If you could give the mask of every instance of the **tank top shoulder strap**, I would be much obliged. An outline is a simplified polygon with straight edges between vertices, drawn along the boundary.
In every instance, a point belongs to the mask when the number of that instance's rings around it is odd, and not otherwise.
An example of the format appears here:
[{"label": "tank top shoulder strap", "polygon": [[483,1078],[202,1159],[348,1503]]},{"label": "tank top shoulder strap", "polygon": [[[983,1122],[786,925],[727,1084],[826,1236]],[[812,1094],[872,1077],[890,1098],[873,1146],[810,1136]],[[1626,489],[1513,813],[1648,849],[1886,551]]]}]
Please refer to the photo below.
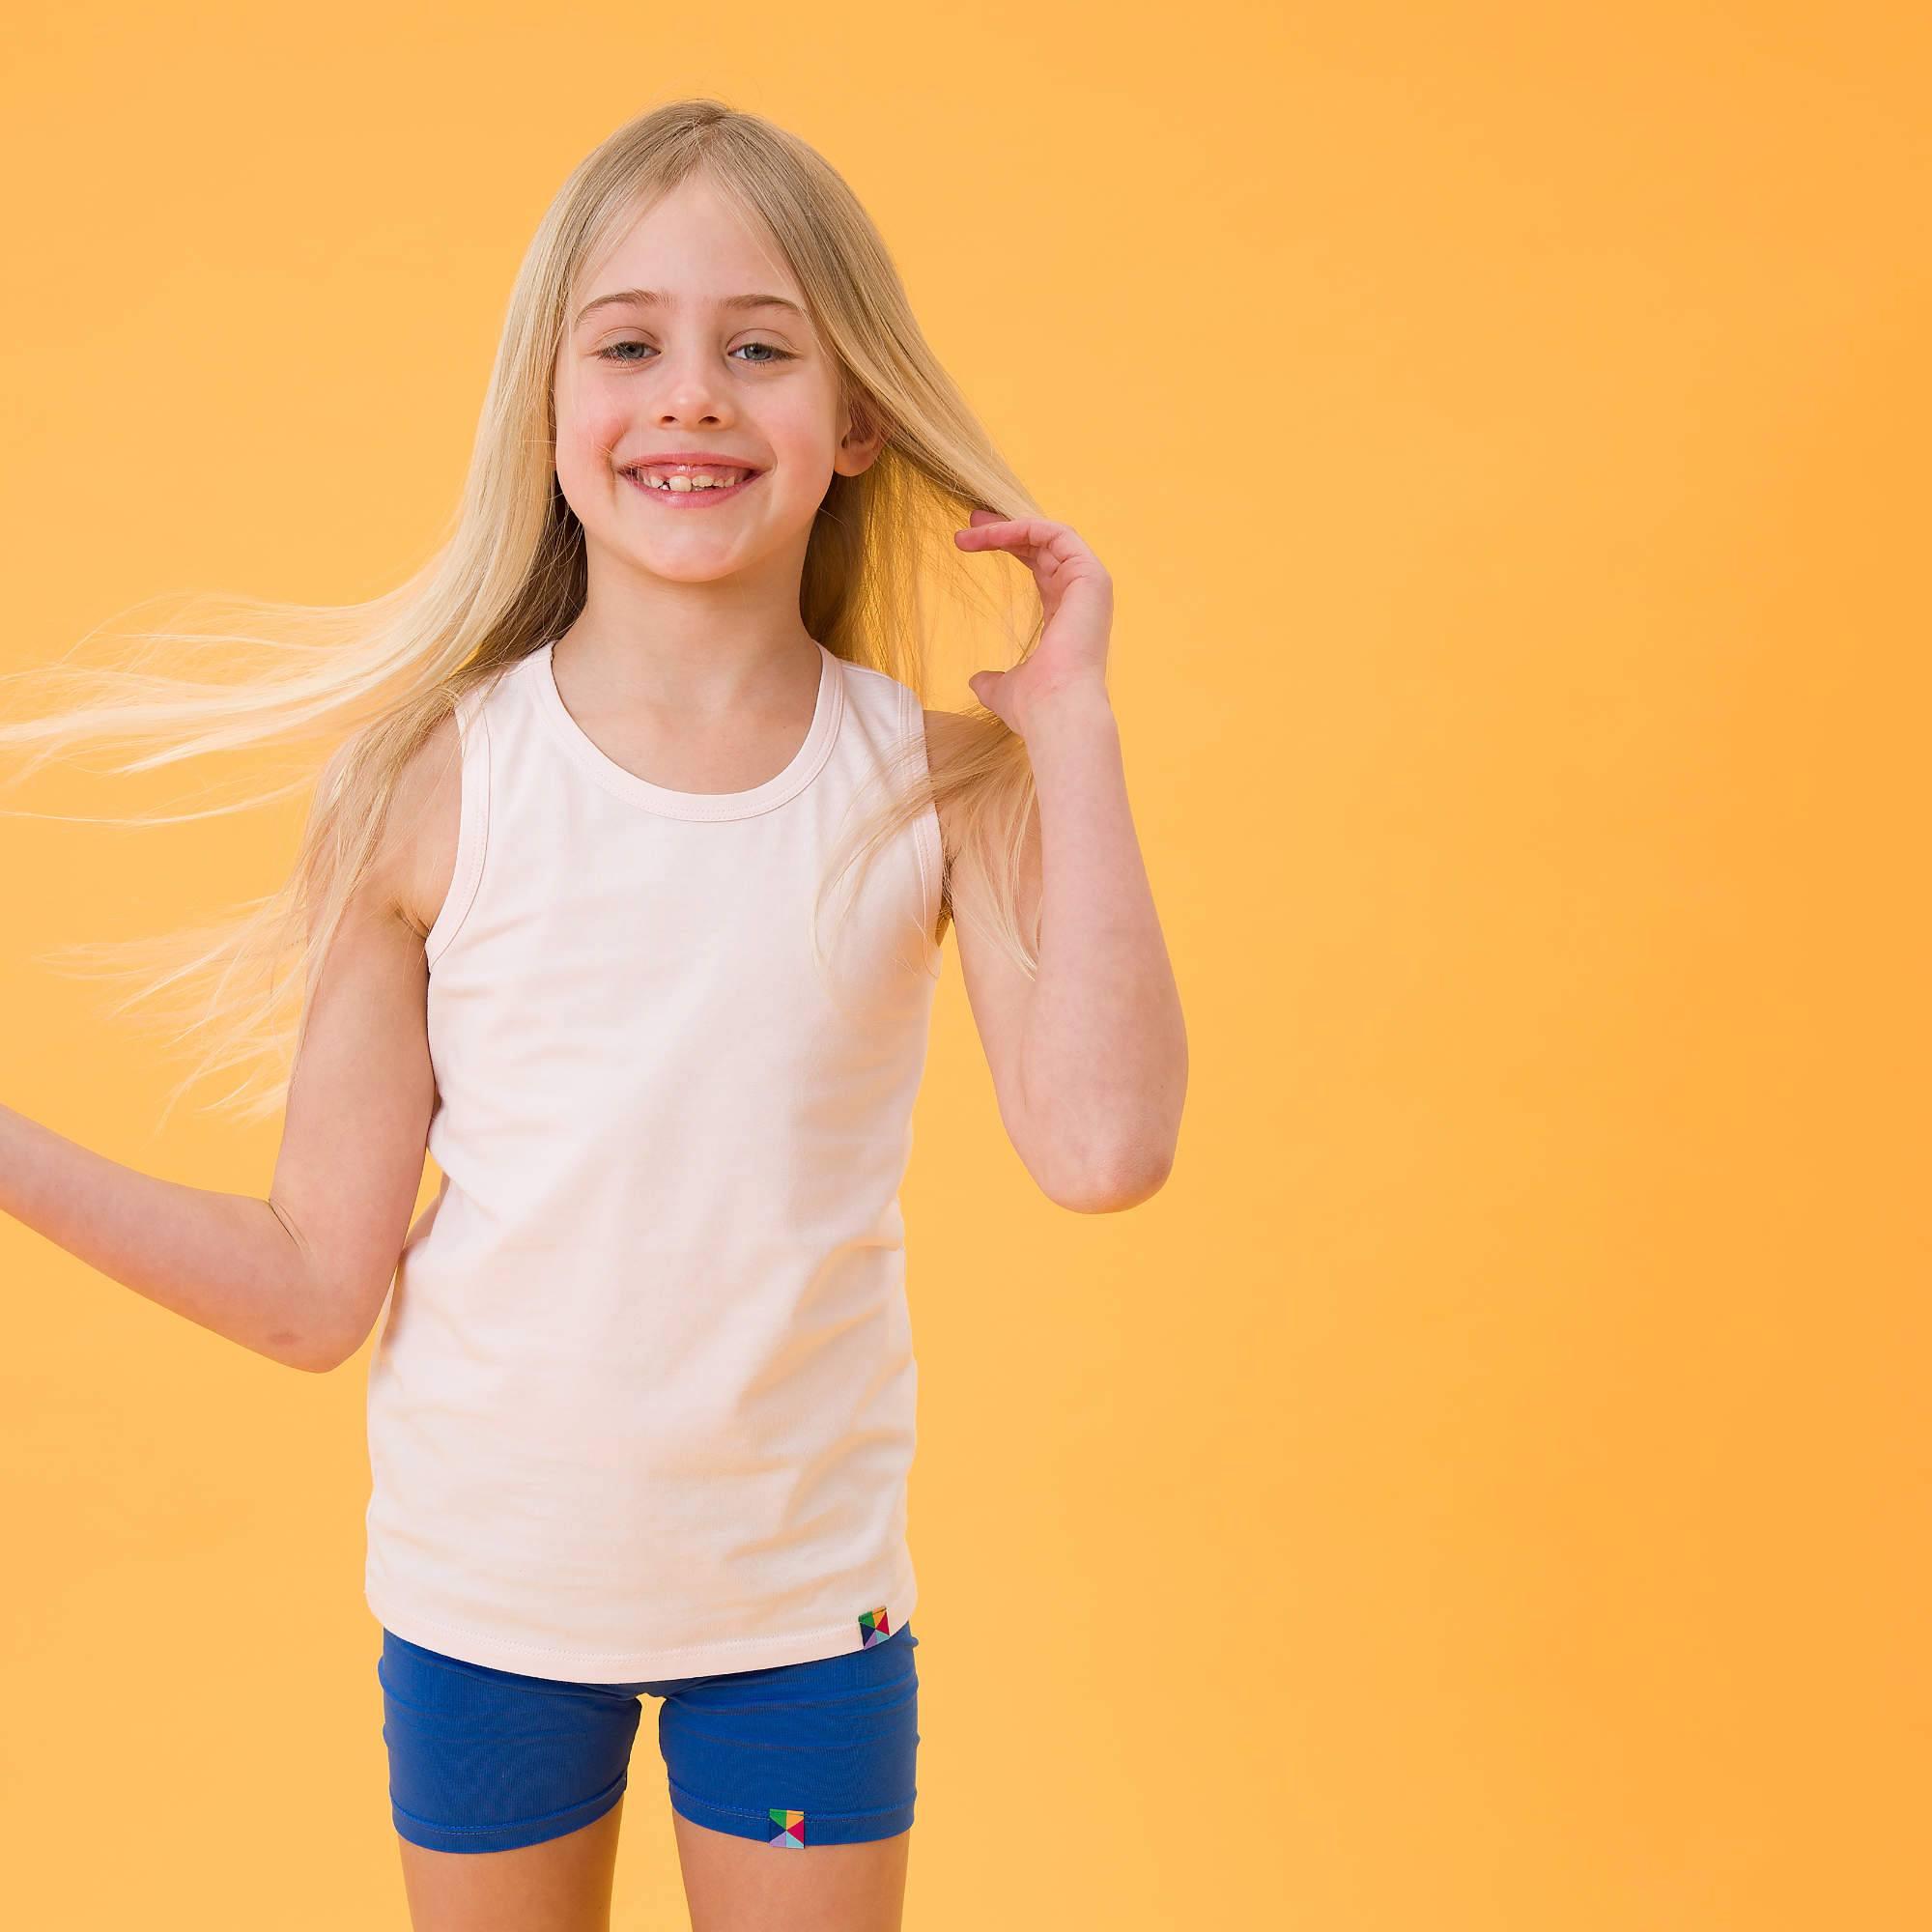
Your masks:
[{"label": "tank top shoulder strap", "polygon": [[451,881],[440,910],[424,941],[425,962],[431,969],[458,931],[474,901],[483,869],[491,817],[492,715],[499,714],[506,691],[515,683],[523,663],[515,660],[500,673],[470,686],[456,701],[454,712],[460,750],[460,800],[457,849]]},{"label": "tank top shoulder strap", "polygon": [[[936,954],[939,944],[933,933],[943,906],[945,884],[945,854],[941,824],[935,805],[929,800],[914,821],[915,848],[919,864],[923,895],[923,930],[928,951]],[[918,694],[901,682],[897,687],[912,770],[918,783],[924,784],[930,777],[925,732],[924,711]]]},{"label": "tank top shoulder strap", "polygon": [[[924,713],[919,695],[908,685],[882,670],[841,660],[850,708],[856,712],[871,761],[894,764],[900,785],[923,785],[929,777]],[[935,806],[929,800],[914,819],[911,839],[922,900],[921,922],[929,957],[939,950],[933,935],[943,902],[945,862],[941,825]]]}]

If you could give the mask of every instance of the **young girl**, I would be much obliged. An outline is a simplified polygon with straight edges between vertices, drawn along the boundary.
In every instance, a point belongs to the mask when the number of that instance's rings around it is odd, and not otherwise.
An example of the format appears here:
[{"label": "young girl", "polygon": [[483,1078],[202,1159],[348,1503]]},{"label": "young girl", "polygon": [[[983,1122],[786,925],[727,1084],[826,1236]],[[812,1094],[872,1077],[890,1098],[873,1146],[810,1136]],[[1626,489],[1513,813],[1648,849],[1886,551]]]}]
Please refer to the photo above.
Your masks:
[{"label": "young girl", "polygon": [[[261,1353],[316,1372],[353,1359],[387,1309],[370,1363],[367,1603],[378,1619],[393,1819],[417,1928],[603,1927],[640,1696],[653,1696],[694,1925],[894,1928],[900,1921],[919,1736],[905,1500],[916,1386],[897,1198],[948,923],[1012,1145],[1051,1199],[1082,1213],[1128,1208],[1162,1185],[1176,1146],[1186,1068],[1182,1017],[1133,831],[1105,680],[1111,580],[1072,530],[1038,516],[923,343],[884,245],[839,176],[805,144],[757,118],[699,99],[664,106],[615,132],[565,184],[521,267],[456,534],[423,576],[371,610],[271,609],[286,665],[223,686],[97,669],[106,699],[0,732],[48,750],[105,732],[163,737],[173,757],[332,724],[335,741],[278,916],[254,915],[195,963],[220,970],[203,1025],[234,1046],[262,1028],[232,986],[250,946],[298,944],[306,963],[279,1157],[267,1200],[205,1191],[129,1171],[0,1108],[0,1206],[116,1281]],[[979,715],[925,711],[926,647],[913,581],[940,522],[962,552],[1006,551],[1032,570],[1039,625],[1012,668],[972,676]],[[442,1185],[412,1228],[426,1144]]]}]

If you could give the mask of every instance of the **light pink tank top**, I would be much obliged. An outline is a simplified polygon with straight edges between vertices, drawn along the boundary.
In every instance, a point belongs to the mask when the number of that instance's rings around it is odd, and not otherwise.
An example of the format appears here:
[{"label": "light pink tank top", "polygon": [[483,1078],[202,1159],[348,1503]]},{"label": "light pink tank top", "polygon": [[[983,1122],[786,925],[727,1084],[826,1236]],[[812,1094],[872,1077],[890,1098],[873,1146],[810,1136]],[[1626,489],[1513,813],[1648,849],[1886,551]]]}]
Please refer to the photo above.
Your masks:
[{"label": "light pink tank top", "polygon": [[851,873],[827,895],[813,959],[811,903],[841,828],[869,810],[884,759],[910,742],[923,771],[923,711],[908,686],[821,649],[821,681],[810,730],[785,769],[749,791],[695,795],[649,783],[602,753],[562,705],[546,644],[461,700],[461,826],[452,887],[427,940],[429,1042],[438,1092],[427,1142],[444,1179],[433,1211],[402,1253],[368,1378],[367,1605],[402,1638],[473,1662],[540,1677],[611,1683],[696,1676],[820,1659],[884,1640],[917,1601],[905,1521],[917,1394],[899,1201],[939,970],[940,827],[930,805],[879,853],[853,897]]}]

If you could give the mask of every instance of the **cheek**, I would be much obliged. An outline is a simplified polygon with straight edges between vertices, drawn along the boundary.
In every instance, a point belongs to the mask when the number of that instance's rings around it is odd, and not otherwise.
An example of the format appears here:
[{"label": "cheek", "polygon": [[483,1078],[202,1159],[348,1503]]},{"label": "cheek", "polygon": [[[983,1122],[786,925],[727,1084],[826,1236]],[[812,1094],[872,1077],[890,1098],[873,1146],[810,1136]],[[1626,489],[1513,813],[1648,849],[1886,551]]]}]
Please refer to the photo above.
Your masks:
[{"label": "cheek", "polygon": [[611,472],[612,455],[630,426],[622,412],[607,406],[580,411],[576,414],[558,418],[557,444],[559,468],[567,463],[578,475]]},{"label": "cheek", "polygon": [[816,407],[790,405],[782,412],[770,412],[759,419],[759,428],[774,456],[784,494],[807,493],[816,497],[822,496],[824,483],[830,480],[837,446],[836,438],[821,410]]},{"label": "cheek", "polygon": [[614,474],[611,457],[625,425],[609,412],[591,412],[558,415],[554,464],[558,487],[577,518],[588,527],[603,528],[612,514],[611,489],[624,486]]},{"label": "cheek", "polygon": [[556,427],[556,458],[559,473],[593,478],[599,472],[611,474],[611,456],[629,429],[629,419],[619,400],[594,384],[559,383],[553,391]]}]

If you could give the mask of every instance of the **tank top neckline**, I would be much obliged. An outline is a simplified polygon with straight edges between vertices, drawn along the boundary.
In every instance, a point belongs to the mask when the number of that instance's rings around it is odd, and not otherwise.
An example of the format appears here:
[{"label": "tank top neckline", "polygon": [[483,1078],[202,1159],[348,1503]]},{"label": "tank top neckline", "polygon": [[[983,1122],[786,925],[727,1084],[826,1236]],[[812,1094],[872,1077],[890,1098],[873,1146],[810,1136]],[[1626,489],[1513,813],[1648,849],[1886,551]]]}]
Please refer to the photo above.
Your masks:
[{"label": "tank top neckline", "polygon": [[695,793],[659,785],[627,769],[604,753],[574,719],[563,702],[554,678],[553,657],[555,639],[549,639],[529,656],[526,681],[534,705],[562,750],[582,772],[611,794],[656,814],[687,820],[717,821],[750,817],[784,804],[804,790],[830,758],[844,708],[844,686],[838,657],[819,640],[820,677],[813,715],[806,736],[787,764],[773,777],[748,789],[724,793]]}]

